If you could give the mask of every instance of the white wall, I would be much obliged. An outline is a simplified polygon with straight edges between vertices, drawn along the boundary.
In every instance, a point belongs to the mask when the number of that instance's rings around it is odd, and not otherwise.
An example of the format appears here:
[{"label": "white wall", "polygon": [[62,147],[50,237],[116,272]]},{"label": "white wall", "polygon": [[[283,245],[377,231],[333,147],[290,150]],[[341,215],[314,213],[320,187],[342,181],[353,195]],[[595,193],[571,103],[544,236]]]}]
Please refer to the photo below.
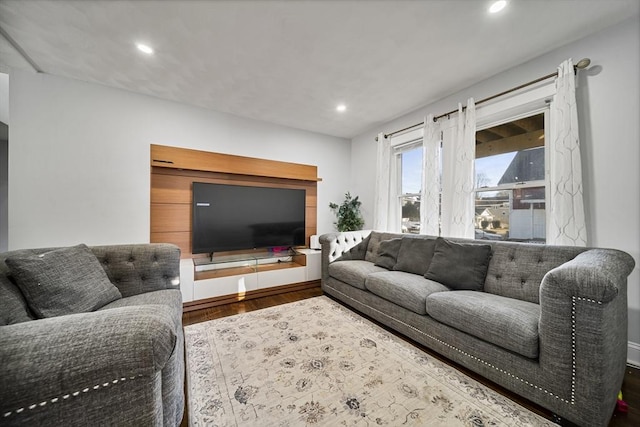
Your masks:
[{"label": "white wall", "polygon": [[[378,132],[388,133],[422,121],[427,113],[441,114],[455,109],[458,102],[466,102],[466,98],[482,99],[552,72],[564,60],[570,57],[575,61],[587,56],[593,61],[590,69],[579,73],[577,94],[583,161],[584,186],[587,220],[589,231],[589,245],[621,249],[633,255],[637,266],[640,262],[640,157],[639,90],[640,60],[640,25],[636,17],[599,33],[570,44],[509,70],[360,135],[352,140],[352,167],[351,190],[363,199],[363,212],[368,225],[372,224],[374,190],[376,145],[374,138]],[[629,337],[630,342],[629,360],[640,366],[640,275],[640,269],[636,266],[629,279]]]},{"label": "white wall", "polygon": [[9,116],[8,112],[9,104],[9,78],[8,74],[0,73],[0,252],[6,251],[8,247],[8,132]]},{"label": "white wall", "polygon": [[8,125],[9,123],[9,75],[5,73],[0,72],[0,121]]},{"label": "white wall", "polygon": [[[0,252],[5,252],[8,248],[8,141],[4,139],[0,138]],[[0,128],[7,126],[3,123],[0,123]]]},{"label": "white wall", "polygon": [[149,149],[150,143],[315,165],[323,181],[318,183],[318,229],[319,233],[332,231],[334,218],[328,207],[330,201],[341,200],[349,182],[350,145],[348,140],[303,131],[247,119],[102,86],[48,75],[11,70],[9,177],[9,249],[77,244],[81,242],[89,244],[104,244],[148,242],[150,218],[150,180]]}]

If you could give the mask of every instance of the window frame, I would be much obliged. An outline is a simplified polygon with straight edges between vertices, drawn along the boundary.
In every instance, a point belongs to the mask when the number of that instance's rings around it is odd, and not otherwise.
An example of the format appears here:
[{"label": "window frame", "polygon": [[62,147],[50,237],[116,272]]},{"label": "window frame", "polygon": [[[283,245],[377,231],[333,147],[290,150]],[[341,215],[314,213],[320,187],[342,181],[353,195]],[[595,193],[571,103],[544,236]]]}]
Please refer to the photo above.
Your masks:
[{"label": "window frame", "polygon": [[545,137],[543,146],[544,152],[544,179],[524,182],[480,187],[474,186],[474,198],[476,201],[479,193],[493,191],[497,192],[502,191],[510,191],[510,212],[513,208],[513,196],[512,191],[516,189],[544,187],[545,191],[545,229],[551,218],[550,216],[551,210],[549,206],[550,194],[550,154],[548,148],[548,141],[546,137],[550,124],[550,105],[551,101],[545,98],[516,107],[506,108],[499,113],[499,117],[492,120],[477,121],[476,126],[476,132],[540,114],[544,114],[544,125]]}]

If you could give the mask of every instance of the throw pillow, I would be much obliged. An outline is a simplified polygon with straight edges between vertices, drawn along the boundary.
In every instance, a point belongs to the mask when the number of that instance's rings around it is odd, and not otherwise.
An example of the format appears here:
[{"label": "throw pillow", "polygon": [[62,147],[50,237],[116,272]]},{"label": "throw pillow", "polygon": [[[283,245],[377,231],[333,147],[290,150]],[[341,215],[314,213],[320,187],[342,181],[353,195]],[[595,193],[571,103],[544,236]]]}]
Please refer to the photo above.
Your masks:
[{"label": "throw pillow", "polygon": [[453,242],[439,237],[436,241],[435,251],[429,268],[425,275],[427,279],[436,281],[454,290],[482,290],[483,288],[491,255],[491,246],[479,244],[465,244]]},{"label": "throw pillow", "polygon": [[362,241],[342,254],[336,261],[353,260],[364,260],[369,242],[370,238],[370,234]]},{"label": "throw pillow", "polygon": [[109,280],[99,261],[90,249],[86,245],[82,244],[77,246],[53,250],[39,255],[19,256],[8,257],[5,261],[18,286],[24,295],[30,308],[39,318],[52,317],[76,313],[93,311],[113,301],[122,297],[118,289]]},{"label": "throw pillow", "polygon": [[427,271],[430,265],[434,252],[436,244],[436,240],[423,238],[404,237],[398,255],[398,259],[394,269],[423,276]]},{"label": "throw pillow", "polygon": [[393,269],[397,259],[399,250],[402,243],[403,238],[397,238],[393,239],[387,240],[381,242],[379,246],[376,258],[374,264],[381,267],[385,268],[389,270]]}]

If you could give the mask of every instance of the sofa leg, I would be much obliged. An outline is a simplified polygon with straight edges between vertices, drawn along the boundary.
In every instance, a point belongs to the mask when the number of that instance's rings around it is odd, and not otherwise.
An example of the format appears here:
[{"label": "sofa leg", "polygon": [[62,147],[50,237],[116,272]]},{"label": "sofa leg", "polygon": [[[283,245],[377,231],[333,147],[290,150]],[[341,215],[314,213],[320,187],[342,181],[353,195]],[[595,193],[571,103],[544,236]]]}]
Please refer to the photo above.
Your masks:
[{"label": "sofa leg", "polygon": [[565,427],[578,427],[576,424],[562,418],[562,417],[555,413],[553,413],[552,416],[552,421],[560,426]]}]

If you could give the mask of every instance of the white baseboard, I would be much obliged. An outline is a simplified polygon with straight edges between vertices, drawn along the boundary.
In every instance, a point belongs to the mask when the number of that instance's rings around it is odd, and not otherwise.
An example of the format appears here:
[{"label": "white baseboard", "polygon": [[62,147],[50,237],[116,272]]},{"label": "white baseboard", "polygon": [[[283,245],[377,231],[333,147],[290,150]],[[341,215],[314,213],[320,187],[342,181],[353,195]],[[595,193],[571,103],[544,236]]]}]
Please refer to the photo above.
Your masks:
[{"label": "white baseboard", "polygon": [[628,345],[627,364],[636,368],[640,368],[640,344],[629,341]]}]

